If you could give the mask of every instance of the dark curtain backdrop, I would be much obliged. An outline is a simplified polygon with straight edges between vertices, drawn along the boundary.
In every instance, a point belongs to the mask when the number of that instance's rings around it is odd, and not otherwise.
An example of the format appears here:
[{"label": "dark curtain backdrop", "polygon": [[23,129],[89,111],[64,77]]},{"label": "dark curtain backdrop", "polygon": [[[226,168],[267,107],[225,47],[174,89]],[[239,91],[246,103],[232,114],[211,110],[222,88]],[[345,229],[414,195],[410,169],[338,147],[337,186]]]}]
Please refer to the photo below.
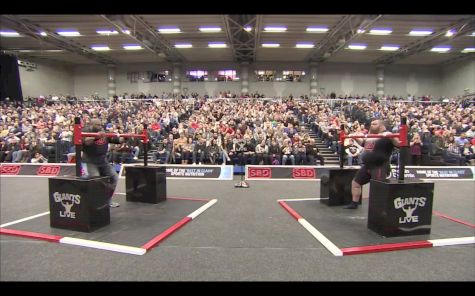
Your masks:
[{"label": "dark curtain backdrop", "polygon": [[0,54],[0,101],[5,101],[5,97],[9,97],[11,101],[23,101],[22,91],[19,73],[17,57],[9,55],[4,54]]}]

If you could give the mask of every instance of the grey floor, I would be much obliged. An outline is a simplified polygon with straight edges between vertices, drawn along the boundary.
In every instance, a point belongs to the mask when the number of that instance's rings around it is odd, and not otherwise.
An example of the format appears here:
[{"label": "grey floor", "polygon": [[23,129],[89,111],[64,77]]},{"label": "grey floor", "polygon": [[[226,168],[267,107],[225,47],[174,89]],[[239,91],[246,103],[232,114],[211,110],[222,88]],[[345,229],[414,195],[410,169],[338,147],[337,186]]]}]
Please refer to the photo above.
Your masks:
[{"label": "grey floor", "polygon": [[[310,198],[319,197],[319,182],[265,181],[250,181],[251,188],[234,188],[235,181],[196,181],[168,180],[167,188],[169,196],[219,199],[217,203],[144,256],[131,255],[2,235],[0,237],[0,281],[237,281],[471,281],[475,280],[475,245],[440,247],[350,256],[335,257],[316,240],[277,203],[278,198]],[[39,213],[48,211],[48,178],[20,178],[2,177],[0,181],[0,223],[5,223]],[[435,187],[434,210],[475,224],[475,181],[437,181]],[[125,181],[120,180],[118,192],[125,192]],[[111,215],[114,224],[114,213],[112,208]],[[361,212],[353,215],[365,214]],[[364,193],[368,194],[366,187]]]}]

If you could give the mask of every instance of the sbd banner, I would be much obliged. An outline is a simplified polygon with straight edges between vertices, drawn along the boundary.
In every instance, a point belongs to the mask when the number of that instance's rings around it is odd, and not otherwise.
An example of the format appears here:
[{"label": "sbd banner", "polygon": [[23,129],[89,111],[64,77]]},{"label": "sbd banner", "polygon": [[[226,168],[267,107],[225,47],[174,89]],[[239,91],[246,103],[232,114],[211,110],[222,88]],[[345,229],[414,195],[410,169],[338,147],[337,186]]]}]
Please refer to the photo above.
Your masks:
[{"label": "sbd banner", "polygon": [[[334,166],[321,167],[291,166],[254,166],[246,166],[246,180],[266,180],[270,179],[275,180],[319,180],[322,175],[329,169],[337,169],[340,167]],[[473,167],[414,167],[410,166],[405,168],[405,179],[427,179],[431,180],[442,179],[473,180],[474,178]],[[392,167],[390,178],[397,179],[397,167]]]},{"label": "sbd banner", "polygon": [[318,168],[314,167],[294,166],[272,166],[268,167],[264,166],[247,166],[246,179],[284,179],[307,180],[314,180],[318,178]]},{"label": "sbd banner", "polygon": [[75,168],[74,164],[0,164],[0,175],[5,176],[60,176],[75,175]]}]

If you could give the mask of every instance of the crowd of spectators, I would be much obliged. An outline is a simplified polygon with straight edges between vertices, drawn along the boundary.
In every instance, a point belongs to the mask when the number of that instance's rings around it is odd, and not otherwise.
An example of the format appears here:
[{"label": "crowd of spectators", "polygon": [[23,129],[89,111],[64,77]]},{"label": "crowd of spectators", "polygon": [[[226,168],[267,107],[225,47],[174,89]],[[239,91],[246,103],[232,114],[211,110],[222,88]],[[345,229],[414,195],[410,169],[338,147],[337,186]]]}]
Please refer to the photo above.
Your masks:
[{"label": "crowd of spectators", "polygon": [[[74,97],[53,96],[26,99],[22,102],[2,102],[0,110],[0,162],[65,162],[74,151],[72,142],[74,117],[79,116],[86,122],[94,118],[100,118],[106,131],[117,133],[143,133],[143,122],[148,124],[148,132],[151,140],[148,147],[154,163],[211,164],[322,165],[325,161],[309,131],[313,130],[334,153],[338,153],[338,134],[341,123],[345,125],[346,133],[366,133],[370,121],[377,118],[385,120],[387,131],[398,132],[401,116],[408,117],[410,148],[413,164],[423,164],[423,155],[440,155],[445,163],[458,165],[473,164],[475,157],[475,109],[473,101],[457,99],[435,102],[428,97],[401,101],[397,98],[377,98],[373,95],[344,97],[332,94],[318,99],[310,99],[306,96],[271,99],[262,97],[257,93],[247,98],[238,98],[227,92],[215,99],[193,93],[192,97],[175,97],[165,93],[160,96],[124,94],[111,100],[94,98],[81,101]],[[108,158],[113,163],[134,162],[143,154],[143,143],[138,139],[131,138],[121,144],[110,144]],[[348,164],[358,164],[361,149],[356,142],[347,141],[344,146]],[[334,101],[329,98],[342,98]]]}]

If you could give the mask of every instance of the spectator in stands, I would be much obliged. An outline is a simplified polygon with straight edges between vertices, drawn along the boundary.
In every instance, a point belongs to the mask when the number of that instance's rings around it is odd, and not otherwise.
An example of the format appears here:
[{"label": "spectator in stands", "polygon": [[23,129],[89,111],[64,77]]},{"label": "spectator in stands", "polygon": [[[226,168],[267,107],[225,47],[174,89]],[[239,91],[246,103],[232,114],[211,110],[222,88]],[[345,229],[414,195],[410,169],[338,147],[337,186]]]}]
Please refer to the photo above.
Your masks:
[{"label": "spectator in stands", "polygon": [[311,165],[316,165],[316,160],[318,160],[321,166],[325,165],[324,164],[324,159],[322,155],[321,156],[318,148],[315,143],[315,139],[310,138],[308,143],[305,145],[306,157],[306,163],[304,164]]},{"label": "spectator in stands", "polygon": [[256,164],[256,154],[255,152],[256,148],[255,139],[246,134],[244,137],[245,143],[244,159],[245,163],[246,164],[250,163],[252,165]]},{"label": "spectator in stands", "polygon": [[255,148],[256,158],[256,164],[259,165],[262,163],[262,164],[267,165],[269,164],[269,148],[267,144],[265,139],[262,139],[258,145],[257,144]]},{"label": "spectator in stands", "polygon": [[306,147],[301,140],[297,140],[293,146],[294,156],[295,154],[295,164],[298,165],[305,165],[306,163],[307,156],[306,151]]},{"label": "spectator in stands", "polygon": [[48,161],[41,153],[37,152],[36,152],[34,156],[31,160],[31,163],[48,163]]},{"label": "spectator in stands", "polygon": [[192,155],[193,165],[196,165],[197,157],[199,157],[199,163],[197,164],[201,165],[204,162],[206,150],[206,142],[205,138],[201,137],[200,137],[198,141],[194,146],[193,154]]},{"label": "spectator in stands", "polygon": [[472,125],[469,130],[465,133],[467,138],[475,138],[475,125]]},{"label": "spectator in stands", "polygon": [[291,165],[295,165],[295,157],[293,154],[293,150],[291,145],[290,140],[287,140],[283,142],[282,153],[282,165],[286,165],[288,159],[290,159],[291,163]]},{"label": "spectator in stands", "polygon": [[346,147],[345,152],[347,156],[347,162],[349,166],[359,164],[359,157],[363,149],[357,142],[350,138]]},{"label": "spectator in stands", "polygon": [[421,140],[419,133],[415,133],[412,138],[410,142],[410,150],[411,160],[411,164],[414,165],[420,166],[421,164],[422,152],[422,148],[423,144]]},{"label": "spectator in stands", "polygon": [[466,134],[467,133],[462,132],[459,137],[455,137],[455,143],[461,148],[463,148],[466,143],[470,143],[471,142],[467,139]]},{"label": "spectator in stands", "polygon": [[461,151],[461,147],[455,142],[455,137],[451,134],[447,139],[445,143],[445,150],[443,154],[444,161],[448,163],[452,163],[456,165],[464,165],[465,163],[465,159],[466,158],[462,157]]},{"label": "spectator in stands", "polygon": [[128,158],[130,158],[131,154],[131,148],[127,141],[123,141],[125,142],[118,144],[114,144],[114,146],[112,150],[112,161],[116,164],[127,163]]},{"label": "spectator in stands", "polygon": [[172,164],[176,163],[175,148],[175,143],[174,136],[171,132],[168,136],[168,140],[165,145],[166,151],[166,155],[165,162],[163,163],[167,164],[171,163]]},{"label": "spectator in stands", "polygon": [[462,156],[465,157],[466,164],[471,165],[475,165],[475,145],[473,145],[469,142],[467,142],[464,145],[463,149],[462,147]]},{"label": "spectator in stands", "polygon": [[186,142],[183,144],[181,144],[181,148],[182,164],[188,164],[188,161],[192,158],[193,150],[193,146],[194,146],[192,137],[188,137]]},{"label": "spectator in stands", "polygon": [[212,165],[216,164],[217,160],[221,153],[221,150],[217,143],[217,140],[213,139],[210,141],[210,145],[207,146],[205,155],[209,160]]},{"label": "spectator in stands", "polygon": [[2,161],[3,163],[6,155],[7,147],[7,146],[6,142],[3,137],[0,137],[0,164]]},{"label": "spectator in stands", "polygon": [[4,157],[3,161],[6,162],[12,162],[14,153],[20,149],[20,144],[19,146],[20,139],[12,132],[11,131],[5,139],[5,144]]},{"label": "spectator in stands", "polygon": [[236,138],[233,141],[233,149],[232,151],[234,155],[235,155],[237,159],[237,163],[234,164],[242,166],[246,164],[246,161],[244,153],[247,151],[246,143],[244,139],[242,138],[237,138],[239,137],[239,133],[238,133]]}]

